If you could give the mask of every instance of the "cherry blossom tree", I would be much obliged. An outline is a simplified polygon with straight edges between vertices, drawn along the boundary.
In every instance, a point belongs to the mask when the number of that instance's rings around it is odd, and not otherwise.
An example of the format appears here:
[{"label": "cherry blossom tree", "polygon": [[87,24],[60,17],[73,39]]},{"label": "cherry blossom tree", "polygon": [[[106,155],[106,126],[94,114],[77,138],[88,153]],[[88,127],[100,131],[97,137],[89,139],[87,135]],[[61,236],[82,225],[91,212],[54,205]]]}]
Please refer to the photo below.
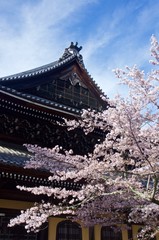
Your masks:
[{"label": "cherry blossom tree", "polygon": [[[27,145],[28,150],[34,155],[26,164],[26,168],[44,168],[50,171],[49,181],[58,181],[69,182],[79,185],[78,190],[67,188],[42,186],[30,188],[23,186],[17,186],[19,190],[31,192],[36,195],[42,194],[48,197],[49,201],[43,201],[40,203],[35,203],[35,206],[22,212],[18,217],[10,221],[10,227],[16,224],[25,223],[26,231],[38,231],[43,223],[46,222],[49,216],[55,216],[63,214],[74,220],[80,220],[83,225],[88,226],[98,224],[121,227],[124,224],[137,224],[144,225],[137,239],[150,239],[156,235],[159,231],[159,189],[158,185],[159,177],[159,70],[156,69],[147,74],[137,68],[137,65],[131,68],[126,66],[125,70],[117,69],[114,72],[120,83],[127,86],[128,96],[124,98],[118,95],[113,101],[106,99],[110,106],[106,111],[98,112],[84,109],[80,120],[65,121],[70,132],[77,128],[82,128],[86,135],[96,129],[101,129],[105,135],[104,140],[95,145],[93,152],[83,156],[74,154],[72,150],[66,151],[59,146],[56,146],[52,149],[42,148],[38,146]],[[150,64],[159,65],[159,45],[156,38],[152,35],[151,40],[151,54],[154,59]]]}]

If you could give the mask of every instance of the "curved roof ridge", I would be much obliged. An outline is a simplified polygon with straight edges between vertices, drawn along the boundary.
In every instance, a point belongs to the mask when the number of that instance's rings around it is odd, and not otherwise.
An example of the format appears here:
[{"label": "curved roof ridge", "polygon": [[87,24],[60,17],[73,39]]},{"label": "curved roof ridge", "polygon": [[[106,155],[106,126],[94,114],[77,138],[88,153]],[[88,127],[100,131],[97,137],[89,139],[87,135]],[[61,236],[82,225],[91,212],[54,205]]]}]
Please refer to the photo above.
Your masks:
[{"label": "curved roof ridge", "polygon": [[68,48],[66,48],[61,58],[58,59],[60,60],[55,61],[45,65],[28,70],[18,73],[6,76],[0,78],[0,82],[2,81],[6,81],[26,77],[30,77],[36,75],[43,74],[41,73],[47,72],[66,63],[67,62],[76,57],[78,58],[78,60],[84,69],[84,65],[82,55],[80,54],[79,53],[82,48],[83,47],[78,47],[78,43],[74,44],[72,41],[70,45]]},{"label": "curved roof ridge", "polygon": [[75,45],[72,41],[71,44],[68,48],[67,47],[64,51],[63,55],[56,61],[52,62],[48,64],[43,65],[39,67],[34,68],[30,70],[22,71],[22,72],[6,76],[0,78],[0,83],[3,85],[2,81],[3,82],[4,82],[21,79],[31,77],[37,76],[47,72],[49,72],[58,68],[69,62],[74,59],[77,59],[78,62],[83,69],[89,77],[92,86],[93,85],[95,87],[100,94],[106,96],[104,92],[102,90],[94,80],[87,70],[84,64],[82,55],[79,53],[82,48],[83,47],[78,47],[78,43],[76,41]]},{"label": "curved roof ridge", "polygon": [[0,78],[0,82],[5,81],[21,78],[23,78],[36,75],[42,74],[42,73],[51,71],[51,70],[56,68],[60,66],[69,61],[75,57],[77,56],[74,54],[72,54],[72,55],[65,59],[61,61],[58,60],[50,63],[48,64],[43,65],[39,67],[34,68],[30,70],[23,71],[19,73],[14,74],[6,76]]},{"label": "curved roof ridge", "polygon": [[1,81],[12,79],[14,79],[15,77],[17,78],[18,76],[22,77],[23,75],[27,75],[38,72],[42,70],[47,69],[49,67],[51,67],[55,65],[57,61],[54,62],[40,66],[41,67],[37,67],[29,70],[22,71],[22,72],[9,75],[5,76],[0,78],[0,82]]}]

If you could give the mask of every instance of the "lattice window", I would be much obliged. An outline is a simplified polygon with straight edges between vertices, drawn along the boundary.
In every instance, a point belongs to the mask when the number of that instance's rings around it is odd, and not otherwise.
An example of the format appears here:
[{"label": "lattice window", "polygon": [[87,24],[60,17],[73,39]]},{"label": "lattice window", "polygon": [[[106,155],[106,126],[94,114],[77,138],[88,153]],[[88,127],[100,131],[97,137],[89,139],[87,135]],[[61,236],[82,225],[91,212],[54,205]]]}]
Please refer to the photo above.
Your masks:
[{"label": "lattice window", "polygon": [[69,221],[63,221],[59,223],[57,227],[56,238],[56,240],[82,240],[82,233],[81,226],[79,224]]},{"label": "lattice window", "polygon": [[101,240],[122,240],[122,232],[119,230],[115,230],[112,228],[111,227],[103,226],[101,230]]},{"label": "lattice window", "polygon": [[71,106],[81,108],[79,109],[87,108],[99,109],[100,105],[97,100],[93,95],[88,89],[81,86],[80,86],[78,82],[76,85],[72,85],[68,80],[55,79],[57,80],[52,80],[52,82],[47,84],[44,84],[35,88],[29,90],[29,93],[36,95],[40,97],[44,98],[60,103]]}]

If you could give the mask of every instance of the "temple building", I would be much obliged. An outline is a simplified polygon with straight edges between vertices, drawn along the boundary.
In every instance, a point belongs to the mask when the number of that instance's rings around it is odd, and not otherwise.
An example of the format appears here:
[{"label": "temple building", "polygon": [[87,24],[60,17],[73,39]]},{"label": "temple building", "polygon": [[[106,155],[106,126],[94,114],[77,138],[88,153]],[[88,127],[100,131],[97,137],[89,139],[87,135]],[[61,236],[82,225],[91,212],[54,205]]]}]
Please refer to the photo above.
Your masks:
[{"label": "temple building", "polygon": [[[65,126],[58,123],[63,123],[63,118],[72,119],[80,118],[82,109],[94,109],[98,111],[107,108],[107,104],[99,97],[104,94],[89,74],[84,65],[83,59],[80,53],[81,48],[76,44],[71,43],[69,47],[65,49],[64,54],[56,61],[46,65],[27,71],[5,77],[0,78],[0,240],[99,240],[128,240],[128,237],[136,236],[139,227],[133,225],[131,231],[123,230],[119,233],[114,232],[111,228],[98,226],[91,228],[87,228],[81,227],[80,223],[75,223],[61,217],[50,217],[43,229],[38,233],[27,233],[24,226],[17,226],[12,228],[8,228],[9,219],[19,214],[21,210],[33,206],[34,201],[40,201],[40,196],[36,196],[29,193],[19,191],[16,187],[17,185],[34,186],[43,185],[48,187],[51,183],[48,179],[49,173],[45,171],[32,169],[24,169],[24,164],[31,157],[23,145],[24,143],[35,144],[44,147],[53,147],[58,144],[68,150],[71,148],[77,154],[84,154],[92,150],[98,139],[102,139],[104,137],[102,132],[96,131],[85,136],[82,130],[78,129],[68,132]],[[58,186],[63,186],[64,182],[55,182],[53,187]],[[77,190],[80,187],[78,183],[71,187]]]}]

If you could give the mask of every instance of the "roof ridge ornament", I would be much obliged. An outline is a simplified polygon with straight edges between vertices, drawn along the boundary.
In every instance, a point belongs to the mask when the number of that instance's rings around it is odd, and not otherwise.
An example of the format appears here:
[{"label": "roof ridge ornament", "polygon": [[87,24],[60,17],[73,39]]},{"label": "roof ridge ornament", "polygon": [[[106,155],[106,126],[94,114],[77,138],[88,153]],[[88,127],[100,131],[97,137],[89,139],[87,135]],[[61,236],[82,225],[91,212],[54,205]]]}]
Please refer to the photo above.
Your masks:
[{"label": "roof ridge ornament", "polygon": [[77,56],[80,63],[83,67],[84,69],[85,67],[83,62],[83,58],[81,54],[79,53],[82,48],[82,46],[78,47],[78,42],[75,43],[75,45],[72,41],[70,45],[67,49],[66,47],[65,50],[62,56],[59,60],[59,62],[60,62],[67,59],[68,58],[74,55],[75,56]]},{"label": "roof ridge ornament", "polygon": [[69,49],[73,51],[73,53],[79,54],[79,53],[82,48],[82,46],[78,47],[78,43],[77,41],[75,45],[72,41],[69,48]]}]

